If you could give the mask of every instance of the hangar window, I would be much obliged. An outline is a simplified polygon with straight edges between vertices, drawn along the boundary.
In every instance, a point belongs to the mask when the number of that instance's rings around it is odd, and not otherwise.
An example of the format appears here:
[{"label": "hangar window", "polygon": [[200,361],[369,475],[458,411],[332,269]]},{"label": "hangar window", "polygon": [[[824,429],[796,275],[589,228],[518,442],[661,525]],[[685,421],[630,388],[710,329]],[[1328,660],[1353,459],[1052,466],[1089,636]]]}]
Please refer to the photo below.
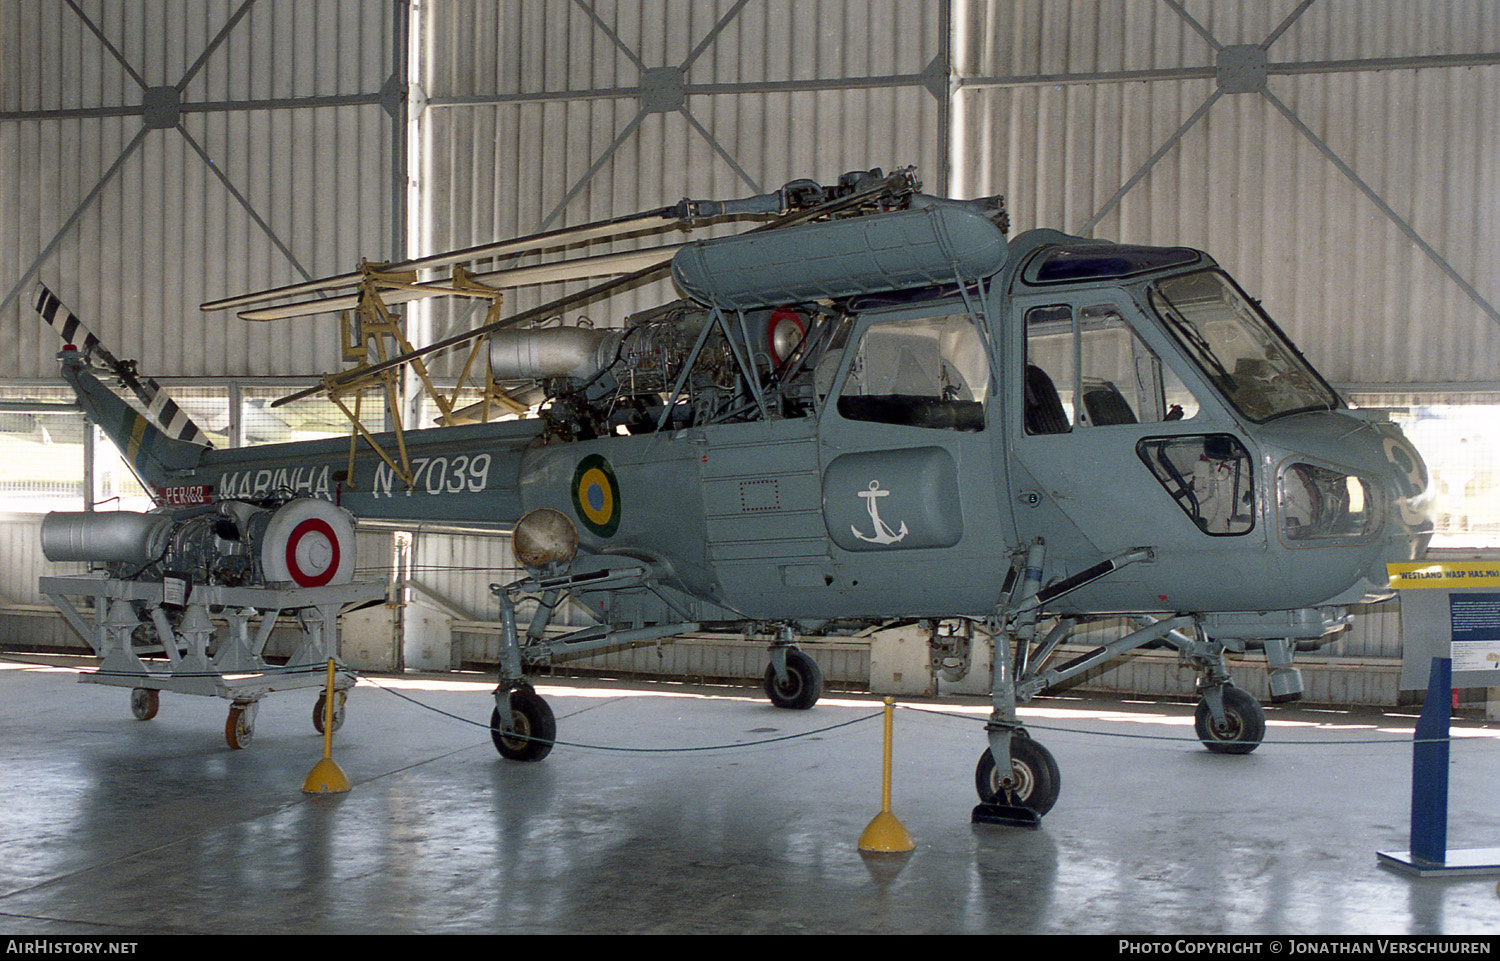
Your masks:
[{"label": "hangar window", "polygon": [[[245,387],[240,392],[241,442],[245,446],[291,442],[350,435],[350,421],[332,402],[323,397],[312,397],[281,406],[273,406],[274,402],[292,392],[290,387]],[[374,434],[385,430],[382,398],[372,395],[364,399],[359,411],[362,424]],[[352,397],[346,400],[352,412],[354,403]],[[430,421],[420,426],[432,426]]]},{"label": "hangar window", "polygon": [[[85,509],[146,511],[153,503],[117,449],[96,426],[90,431],[70,389],[62,386],[0,385],[0,510],[26,513]],[[176,385],[167,387],[170,395],[217,448],[288,442],[349,435],[349,422],[335,405],[323,398],[312,398],[278,408],[271,405],[292,388]],[[367,429],[384,431],[385,418],[380,401],[366,401],[360,414]],[[141,410],[138,400],[118,391],[124,401]],[[238,406],[238,425],[230,414]]]},{"label": "hangar window", "polygon": [[82,414],[73,404],[73,394],[68,388],[0,387],[0,510],[30,512],[82,509],[84,502],[84,446],[85,422]]}]

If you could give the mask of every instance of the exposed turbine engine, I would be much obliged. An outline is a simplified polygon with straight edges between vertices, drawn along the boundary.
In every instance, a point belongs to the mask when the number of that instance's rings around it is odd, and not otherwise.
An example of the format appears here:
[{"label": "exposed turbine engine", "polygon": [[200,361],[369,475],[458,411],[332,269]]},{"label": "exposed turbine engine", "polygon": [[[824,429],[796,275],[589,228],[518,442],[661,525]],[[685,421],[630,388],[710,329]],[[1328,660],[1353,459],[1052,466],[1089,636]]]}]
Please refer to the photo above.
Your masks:
[{"label": "exposed turbine engine", "polygon": [[44,518],[40,534],[44,555],[53,562],[83,562],[105,566],[112,577],[128,580],[160,580],[167,575],[191,579],[191,583],[228,586],[315,587],[349,583],[354,575],[354,523],[348,513],[330,502],[314,498],[299,498],[269,505],[233,500],[203,506],[140,512],[52,512]]}]

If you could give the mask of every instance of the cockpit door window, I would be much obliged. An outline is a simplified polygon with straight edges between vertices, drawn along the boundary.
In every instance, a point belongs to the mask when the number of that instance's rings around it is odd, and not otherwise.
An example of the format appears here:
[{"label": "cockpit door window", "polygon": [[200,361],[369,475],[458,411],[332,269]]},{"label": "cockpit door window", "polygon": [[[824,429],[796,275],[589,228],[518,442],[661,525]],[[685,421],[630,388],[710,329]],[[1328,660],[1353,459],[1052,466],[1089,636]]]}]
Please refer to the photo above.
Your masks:
[{"label": "cockpit door window", "polygon": [[990,363],[979,333],[968,313],[877,322],[866,328],[855,348],[850,367],[837,400],[837,411],[843,419],[962,431],[982,431],[985,421],[985,402],[989,391]]},{"label": "cockpit door window", "polygon": [[1137,455],[1187,515],[1205,533],[1216,536],[1243,535],[1253,530],[1255,513],[1253,471],[1248,451],[1234,436],[1226,434],[1208,434],[1146,439],[1137,444]]},{"label": "cockpit door window", "polygon": [[1067,434],[1076,428],[1164,422],[1188,419],[1198,413],[1199,403],[1177,376],[1136,334],[1113,303],[1086,305],[1051,305],[1035,307],[1026,313],[1026,367],[1023,383],[1024,426],[1028,434]]}]

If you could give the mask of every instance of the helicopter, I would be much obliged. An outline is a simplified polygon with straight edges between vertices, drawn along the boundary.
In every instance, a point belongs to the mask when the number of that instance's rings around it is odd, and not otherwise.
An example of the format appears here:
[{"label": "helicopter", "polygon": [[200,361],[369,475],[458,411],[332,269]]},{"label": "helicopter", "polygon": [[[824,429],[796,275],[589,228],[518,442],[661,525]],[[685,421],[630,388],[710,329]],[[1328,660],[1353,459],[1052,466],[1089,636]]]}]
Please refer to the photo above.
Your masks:
[{"label": "helicopter", "polygon": [[[1264,649],[1273,702],[1302,695],[1294,654],[1328,642],[1350,623],[1350,607],[1391,597],[1385,565],[1419,557],[1431,534],[1431,484],[1422,457],[1392,422],[1344,403],[1264,310],[1205,251],[1102,241],[1039,228],[1011,237],[1003,197],[957,200],[925,195],[913,169],[853,171],[829,186],[797,180],[769,194],[729,201],[693,201],[605,221],[207,303],[261,323],[339,310],[351,367],[277,403],[322,392],[351,415],[351,437],[220,451],[153,423],[94,376],[112,371],[131,386],[133,367],[99,357],[55,295],[41,289],[36,307],[77,349],[62,353],[62,376],[172,515],[215,518],[222,539],[173,565],[206,580],[228,575],[324,585],[349,579],[357,520],[458,521],[510,531],[525,577],[492,587],[503,631],[491,731],[503,758],[538,762],[552,750],[557,721],[528,678],[542,666],[706,629],[772,635],[763,689],[776,707],[808,710],[822,695],[823,675],[798,638],[913,622],[927,629],[932,663],[946,680],[964,676],[987,639],[992,709],[975,775],[975,820],[1035,825],[1059,797],[1059,765],[1018,719],[1017,705],[1149,646],[1171,646],[1198,673],[1195,733],[1210,752],[1246,755],[1264,738],[1264,708],[1233,682],[1225,654]],[[439,398],[439,427],[367,429],[358,398],[372,391],[396,411],[403,377],[432,385],[423,359],[465,347],[477,403]],[[391,306],[433,296],[473,297],[489,305],[483,324],[417,348]],[[555,322],[569,310],[661,278],[668,271],[680,297],[601,328]],[[238,517],[316,502],[281,525],[270,559],[223,563],[252,528]],[[527,311],[502,316],[503,289],[587,277],[610,278]],[[706,228],[715,236],[620,252],[574,255],[602,238]],[[1127,623],[1127,633],[1059,663],[1064,642],[1097,622]],[[582,603],[598,624],[560,631],[551,624],[565,598]],[[150,579],[169,563],[114,565]],[[551,250],[530,267],[504,260]]]}]

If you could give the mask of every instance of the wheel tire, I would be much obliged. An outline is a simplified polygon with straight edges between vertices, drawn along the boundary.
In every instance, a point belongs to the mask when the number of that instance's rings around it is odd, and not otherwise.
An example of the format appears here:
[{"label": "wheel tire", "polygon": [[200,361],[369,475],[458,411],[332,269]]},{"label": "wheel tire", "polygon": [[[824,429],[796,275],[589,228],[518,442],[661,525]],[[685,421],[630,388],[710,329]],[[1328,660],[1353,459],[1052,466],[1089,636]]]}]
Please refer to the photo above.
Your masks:
[{"label": "wheel tire", "polygon": [[155,689],[137,688],[131,690],[130,705],[133,716],[137,719],[143,721],[151,720],[157,715],[159,708],[159,691]]},{"label": "wheel tire", "polygon": [[1253,752],[1265,738],[1265,714],[1260,704],[1248,693],[1226,684],[1222,690],[1225,724],[1221,727],[1216,727],[1206,700],[1200,699],[1195,712],[1195,732],[1206,748],[1213,753],[1243,755]]},{"label": "wheel tire", "polygon": [[764,689],[772,704],[778,708],[804,710],[813,707],[821,696],[823,688],[823,677],[821,669],[810,656],[798,649],[789,649],[786,653],[786,667],[787,677],[784,683],[778,682],[774,666],[768,666],[765,676]]},{"label": "wheel tire", "polygon": [[515,735],[502,730],[498,706],[492,713],[490,728],[493,742],[500,755],[508,760],[523,761],[540,761],[550,753],[554,745],[556,734],[556,721],[553,713],[546,701],[530,689],[519,689],[511,693],[510,700]]},{"label": "wheel tire", "polygon": [[1003,804],[1028,808],[1040,817],[1050,811],[1058,798],[1060,790],[1060,771],[1050,751],[1023,733],[1011,737],[1012,769],[1016,784],[1008,789],[1002,788],[993,753],[988,749],[982,754],[975,771],[976,791],[981,801],[987,804]]},{"label": "wheel tire", "polygon": [[[320,734],[324,733],[326,702],[326,694],[320,693],[314,707],[312,717],[315,730]],[[346,692],[338,691],[334,709],[332,729],[335,733],[339,731],[343,725],[345,718],[345,710]]]},{"label": "wheel tire", "polygon": [[254,724],[253,713],[248,706],[235,705],[230,708],[226,722],[225,731],[226,742],[231,749],[238,750],[248,747],[254,736]]}]

